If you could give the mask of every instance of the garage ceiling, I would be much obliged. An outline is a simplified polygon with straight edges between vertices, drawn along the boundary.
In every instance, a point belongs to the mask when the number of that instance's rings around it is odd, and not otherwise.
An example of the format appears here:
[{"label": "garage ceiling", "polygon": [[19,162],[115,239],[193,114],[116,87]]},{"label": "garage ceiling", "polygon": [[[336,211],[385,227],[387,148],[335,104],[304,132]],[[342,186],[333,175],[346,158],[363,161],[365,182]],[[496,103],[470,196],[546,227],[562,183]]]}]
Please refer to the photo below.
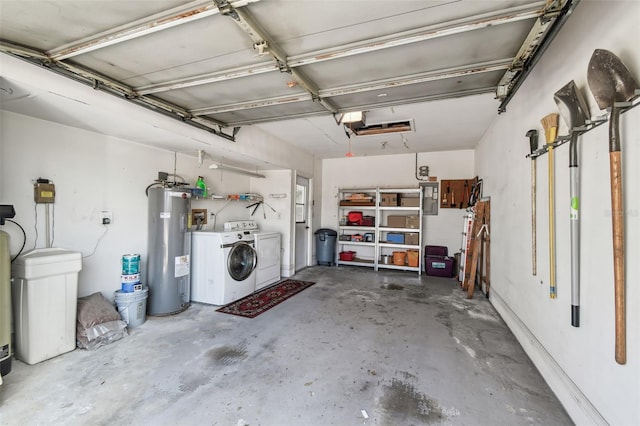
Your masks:
[{"label": "garage ceiling", "polygon": [[[473,148],[497,111],[504,111],[512,96],[578,1],[480,0],[349,0],[339,1],[301,0],[93,1],[0,1],[0,51],[12,55],[182,121],[232,141],[245,125],[255,125],[322,158],[343,156],[353,142],[357,154],[368,155]],[[408,133],[354,136],[347,125],[337,124],[344,113],[358,110],[366,111],[366,124],[385,124],[398,120],[411,120],[413,128]]]}]

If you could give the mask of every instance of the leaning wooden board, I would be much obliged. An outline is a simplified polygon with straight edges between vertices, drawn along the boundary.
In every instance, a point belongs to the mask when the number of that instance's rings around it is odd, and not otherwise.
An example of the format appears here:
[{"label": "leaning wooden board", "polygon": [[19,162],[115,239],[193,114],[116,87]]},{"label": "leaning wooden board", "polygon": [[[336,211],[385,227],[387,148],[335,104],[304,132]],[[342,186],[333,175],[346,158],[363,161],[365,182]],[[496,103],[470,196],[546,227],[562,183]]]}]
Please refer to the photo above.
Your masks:
[{"label": "leaning wooden board", "polygon": [[474,207],[475,213],[470,237],[470,256],[467,257],[467,261],[470,261],[462,288],[468,292],[468,298],[472,298],[475,286],[475,281],[478,264],[478,258],[483,236],[483,228],[485,225],[487,208],[488,201],[478,201]]}]

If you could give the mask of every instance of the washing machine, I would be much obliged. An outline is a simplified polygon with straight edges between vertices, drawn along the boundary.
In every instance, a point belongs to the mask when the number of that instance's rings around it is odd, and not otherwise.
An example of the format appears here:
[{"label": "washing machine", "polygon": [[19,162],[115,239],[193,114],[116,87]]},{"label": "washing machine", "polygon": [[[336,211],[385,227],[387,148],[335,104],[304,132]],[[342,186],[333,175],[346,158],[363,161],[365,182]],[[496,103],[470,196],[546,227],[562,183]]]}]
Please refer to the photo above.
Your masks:
[{"label": "washing machine", "polygon": [[253,235],[257,225],[251,221],[235,221],[225,225],[225,232],[200,231],[192,232],[192,266],[191,301],[215,305],[225,305],[255,292],[256,278],[257,254]]},{"label": "washing machine", "polygon": [[258,261],[256,271],[256,291],[281,280],[281,234],[277,232],[266,232],[256,231],[254,234],[256,252]]}]

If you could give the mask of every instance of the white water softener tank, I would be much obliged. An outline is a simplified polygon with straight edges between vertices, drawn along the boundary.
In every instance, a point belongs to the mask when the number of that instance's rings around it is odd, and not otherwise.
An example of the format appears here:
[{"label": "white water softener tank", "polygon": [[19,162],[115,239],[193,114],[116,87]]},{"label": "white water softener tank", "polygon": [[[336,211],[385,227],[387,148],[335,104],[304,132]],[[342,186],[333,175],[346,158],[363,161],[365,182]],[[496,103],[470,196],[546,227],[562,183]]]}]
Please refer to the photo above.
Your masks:
[{"label": "white water softener tank", "polygon": [[188,217],[190,205],[191,192],[175,187],[155,187],[148,190],[149,213],[148,222],[148,242],[147,281],[148,291],[147,310],[149,315],[167,315],[181,312],[188,308],[190,300],[190,257],[191,235],[188,231]]},{"label": "white water softener tank", "polygon": [[13,275],[12,294],[16,343],[15,353],[16,358],[28,364],[34,364],[73,350],[76,346],[76,328],[78,273],[82,268],[81,253],[58,248],[43,248],[30,251],[18,257],[13,264]]}]

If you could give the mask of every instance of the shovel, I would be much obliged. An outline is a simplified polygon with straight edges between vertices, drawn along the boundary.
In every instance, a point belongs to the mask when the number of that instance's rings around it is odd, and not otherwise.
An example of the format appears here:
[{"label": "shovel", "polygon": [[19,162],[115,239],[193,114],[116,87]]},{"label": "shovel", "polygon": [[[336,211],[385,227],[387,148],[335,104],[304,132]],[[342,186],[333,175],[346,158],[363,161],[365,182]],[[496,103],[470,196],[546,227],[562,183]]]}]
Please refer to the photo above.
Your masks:
[{"label": "shovel", "polygon": [[536,210],[537,190],[536,179],[537,175],[535,150],[536,152],[538,148],[538,130],[532,129],[525,134],[529,139],[531,159],[531,202],[532,224],[532,275],[537,275],[537,230],[536,221],[537,215]]},{"label": "shovel", "polygon": [[553,95],[562,116],[568,127],[570,135],[569,154],[570,182],[570,218],[571,252],[571,324],[575,327],[579,327],[580,282],[580,244],[579,199],[580,189],[579,185],[577,141],[580,134],[575,128],[585,126],[589,116],[589,111],[585,101],[572,80]]},{"label": "shovel", "polygon": [[596,48],[589,62],[587,77],[589,87],[600,109],[611,108],[609,134],[611,197],[613,238],[615,318],[615,360],[620,364],[626,364],[625,293],[624,236],[622,179],[621,160],[621,148],[619,130],[620,107],[616,106],[616,102],[625,102],[631,100],[638,85],[629,71],[618,57],[609,51]]}]

